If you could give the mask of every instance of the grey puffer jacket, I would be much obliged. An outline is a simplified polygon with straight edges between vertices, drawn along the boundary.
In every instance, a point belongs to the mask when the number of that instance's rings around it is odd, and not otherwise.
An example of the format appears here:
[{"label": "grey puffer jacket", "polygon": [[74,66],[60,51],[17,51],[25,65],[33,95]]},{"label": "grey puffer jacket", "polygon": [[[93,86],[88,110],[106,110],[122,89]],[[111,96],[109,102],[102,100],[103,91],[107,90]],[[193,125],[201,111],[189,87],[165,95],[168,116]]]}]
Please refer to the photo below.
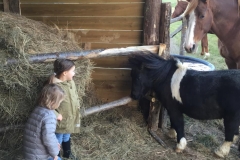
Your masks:
[{"label": "grey puffer jacket", "polygon": [[46,160],[51,157],[54,157],[59,154],[58,141],[55,134],[57,119],[56,121],[56,116],[53,110],[50,110],[46,108],[38,106],[34,110],[31,114],[25,126],[23,142],[23,146],[24,156],[25,160]]}]

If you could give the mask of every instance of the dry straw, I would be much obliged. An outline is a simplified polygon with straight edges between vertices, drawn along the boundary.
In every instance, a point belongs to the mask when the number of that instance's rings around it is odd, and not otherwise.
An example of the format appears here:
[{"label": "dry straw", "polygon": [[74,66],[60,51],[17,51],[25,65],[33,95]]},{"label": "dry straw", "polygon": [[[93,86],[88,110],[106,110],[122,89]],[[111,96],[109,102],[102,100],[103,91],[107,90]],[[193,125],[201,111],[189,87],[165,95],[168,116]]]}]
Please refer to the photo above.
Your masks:
[{"label": "dry straw", "polygon": [[[39,92],[43,86],[44,81],[53,73],[53,63],[31,64],[27,61],[27,57],[32,54],[59,52],[81,51],[81,49],[73,33],[61,30],[57,28],[52,28],[42,23],[34,21],[18,15],[8,14],[0,12],[0,61],[2,65],[9,58],[16,58],[20,63],[16,65],[11,65],[5,66],[1,65],[0,72],[0,126],[7,126],[25,123],[29,114],[35,106],[36,99]],[[89,106],[85,92],[91,81],[92,63],[87,59],[83,59],[76,62],[76,70],[77,74],[75,80],[78,88],[78,92],[80,99],[81,106]],[[22,134],[22,130],[16,130],[8,132],[1,133],[0,142],[0,154],[2,158],[6,156],[10,158],[11,156],[16,157],[21,148]],[[84,100],[85,105],[82,104]]]},{"label": "dry straw", "polygon": [[[163,160],[180,160],[193,159],[197,160],[216,159],[212,153],[213,149],[224,141],[222,124],[215,124],[216,121],[207,121],[201,122],[187,118],[185,127],[188,143],[188,147],[184,153],[178,155],[173,151],[177,141],[168,138],[160,133],[161,137],[168,146],[167,148],[163,148],[148,134],[146,124],[137,108],[129,106],[124,106],[117,108],[84,118],[81,127],[81,133],[72,135],[72,152],[83,160],[154,160],[158,159]],[[8,58],[17,58],[21,63],[17,65],[0,67],[0,126],[15,124],[21,124],[25,122],[30,112],[35,105],[35,101],[38,93],[42,87],[44,81],[52,72],[52,63],[36,64],[29,64],[26,60],[27,56],[31,54],[66,51],[75,51],[80,50],[78,43],[72,33],[63,31],[56,28],[51,28],[41,23],[27,19],[23,17],[15,15],[0,13],[0,57],[1,65]],[[88,107],[100,102],[95,96],[90,77],[92,69],[92,65],[89,60],[85,59],[77,62],[77,76],[75,80],[78,86],[80,100],[83,107]],[[22,144],[22,130],[18,129],[0,133],[0,159],[19,160],[23,159],[21,150]],[[227,159],[238,159],[238,154],[237,149],[233,147]],[[164,130],[165,134],[168,131]]]}]

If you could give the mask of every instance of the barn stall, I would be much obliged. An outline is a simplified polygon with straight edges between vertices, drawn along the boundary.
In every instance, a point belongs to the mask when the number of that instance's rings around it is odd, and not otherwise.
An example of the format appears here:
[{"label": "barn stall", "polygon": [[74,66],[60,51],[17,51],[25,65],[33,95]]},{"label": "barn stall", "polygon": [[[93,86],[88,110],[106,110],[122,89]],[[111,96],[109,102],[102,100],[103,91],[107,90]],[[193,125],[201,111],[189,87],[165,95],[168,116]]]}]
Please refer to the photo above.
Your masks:
[{"label": "barn stall", "polygon": [[[84,50],[94,50],[89,53],[97,53],[98,49],[116,48],[123,47],[147,45],[155,45],[151,51],[155,53],[159,53],[166,58],[169,54],[169,26],[171,10],[171,5],[168,3],[161,3],[161,0],[155,1],[133,0],[129,1],[121,0],[94,0],[90,2],[86,0],[23,0],[19,1],[7,0],[3,0],[1,4],[1,11],[19,13],[29,19],[36,21],[41,21],[49,26],[54,27],[69,33],[68,38],[74,35],[76,43]],[[146,124],[142,116],[138,110],[138,102],[134,101],[118,108],[117,108],[84,118],[82,126],[82,132],[77,135],[73,135],[73,152],[83,159],[154,159],[158,158],[165,159],[179,159],[179,155],[173,152],[173,141],[169,140],[162,134],[162,130],[158,129],[158,113],[152,117],[152,123]],[[92,83],[84,82],[84,86],[89,83],[87,93],[82,95],[85,99],[82,101],[86,109],[93,105],[112,102],[129,95],[131,87],[130,69],[127,62],[128,57],[125,55],[121,56],[100,57],[89,60],[92,62],[81,62],[85,65],[79,65],[80,72],[82,75],[81,69],[85,70],[83,66],[87,66],[92,70],[86,73],[87,78],[91,72],[90,78]],[[8,157],[12,154],[12,159],[21,159],[21,144],[21,136],[18,136],[17,144],[13,137],[22,129],[15,129],[10,131],[6,130],[2,135],[1,152],[1,157]],[[168,146],[162,147],[149,135],[147,128],[155,128],[160,136],[163,137]],[[181,155],[182,160],[191,157],[196,157],[203,160],[205,156],[193,149],[189,149],[185,153]],[[29,53],[51,53],[68,52],[71,50],[56,50],[50,51],[51,45],[48,50],[40,50],[39,52],[29,49]],[[41,66],[48,66],[45,72],[44,76],[49,75],[51,63],[46,63]],[[198,127],[204,129],[204,125],[198,123]],[[13,57],[9,56],[7,62],[11,62]],[[72,52],[81,48],[71,48]],[[6,148],[5,144],[10,144],[9,150]],[[11,140],[5,138],[9,133]],[[208,154],[209,157],[211,152],[205,149]],[[193,132],[196,133],[200,132],[198,129]],[[139,49],[144,50],[150,46]],[[159,52],[159,48],[165,50]],[[213,146],[217,143],[213,140]],[[160,106],[157,102],[152,107],[156,105]],[[192,125],[191,129],[197,127]],[[160,125],[162,128],[162,121]]]}]

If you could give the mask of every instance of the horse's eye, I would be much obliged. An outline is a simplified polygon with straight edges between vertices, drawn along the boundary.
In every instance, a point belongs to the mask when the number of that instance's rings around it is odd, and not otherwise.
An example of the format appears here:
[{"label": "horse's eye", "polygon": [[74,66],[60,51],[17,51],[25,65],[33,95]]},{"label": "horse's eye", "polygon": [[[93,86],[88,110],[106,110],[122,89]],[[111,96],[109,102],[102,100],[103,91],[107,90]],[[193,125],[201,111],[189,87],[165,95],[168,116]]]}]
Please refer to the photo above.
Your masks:
[{"label": "horse's eye", "polygon": [[200,15],[199,18],[202,19],[204,18],[204,15]]}]

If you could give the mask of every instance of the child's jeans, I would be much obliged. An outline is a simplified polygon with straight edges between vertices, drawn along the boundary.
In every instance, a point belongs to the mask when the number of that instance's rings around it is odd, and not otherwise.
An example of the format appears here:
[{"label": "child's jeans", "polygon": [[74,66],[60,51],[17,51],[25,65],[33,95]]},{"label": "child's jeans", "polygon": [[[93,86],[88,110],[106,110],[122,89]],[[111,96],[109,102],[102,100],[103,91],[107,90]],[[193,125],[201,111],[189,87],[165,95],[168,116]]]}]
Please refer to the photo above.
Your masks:
[{"label": "child's jeans", "polygon": [[[47,159],[50,160],[54,160],[54,158],[50,157],[52,158]],[[61,158],[59,156],[57,160],[61,160]]]},{"label": "child's jeans", "polygon": [[62,134],[64,133],[55,133],[56,135],[57,140],[58,139],[59,144],[62,144],[62,142],[66,142],[69,141],[70,137],[70,134],[66,133]]}]

